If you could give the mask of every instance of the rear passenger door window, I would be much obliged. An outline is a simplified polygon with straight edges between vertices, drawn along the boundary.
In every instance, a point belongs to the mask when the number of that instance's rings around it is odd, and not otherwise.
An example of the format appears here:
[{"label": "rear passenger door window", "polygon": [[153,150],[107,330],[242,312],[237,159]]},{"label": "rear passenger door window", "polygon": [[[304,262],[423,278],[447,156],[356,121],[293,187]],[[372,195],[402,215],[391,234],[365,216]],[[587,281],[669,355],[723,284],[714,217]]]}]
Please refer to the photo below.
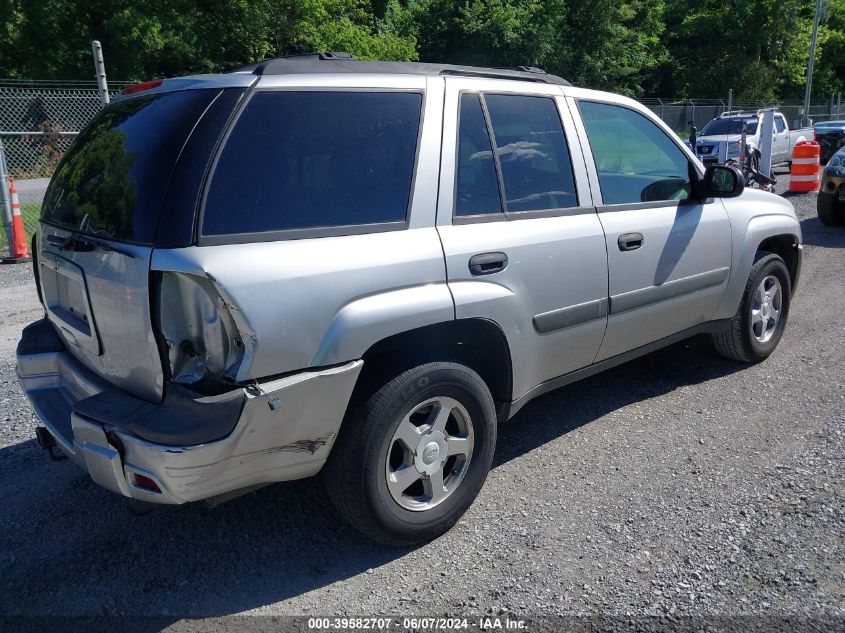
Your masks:
[{"label": "rear passenger door window", "polygon": [[409,207],[421,117],[422,95],[416,92],[286,91],[258,91],[243,110],[221,151],[207,192],[202,221],[202,236],[246,235],[263,240],[282,230],[304,236],[355,232],[354,227],[366,226],[369,233],[380,225],[389,228],[403,228]]},{"label": "rear passenger door window", "polygon": [[496,146],[496,155],[500,164],[507,212],[513,212],[558,209],[578,206],[573,173],[562,125],[554,100],[546,97],[492,94],[485,97],[490,115]]},{"label": "rear passenger door window", "polygon": [[459,216],[495,214],[502,212],[502,207],[496,169],[491,142],[480,96],[476,94],[463,94],[460,103],[460,117],[458,145],[455,214]]},{"label": "rear passenger door window", "polygon": [[461,97],[457,164],[455,216],[526,212],[564,209],[578,206],[578,202],[569,150],[555,101],[550,97],[524,95],[463,93]]}]

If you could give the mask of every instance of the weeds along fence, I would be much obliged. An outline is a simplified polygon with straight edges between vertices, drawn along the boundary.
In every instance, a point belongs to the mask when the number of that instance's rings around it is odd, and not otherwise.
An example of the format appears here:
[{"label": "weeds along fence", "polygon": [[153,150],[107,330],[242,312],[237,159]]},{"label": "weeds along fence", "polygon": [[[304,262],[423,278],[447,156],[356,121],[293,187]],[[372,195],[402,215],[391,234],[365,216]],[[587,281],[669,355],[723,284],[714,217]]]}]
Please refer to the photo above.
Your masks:
[{"label": "weeds along fence", "polygon": [[[101,108],[96,82],[0,80],[0,166],[4,157],[8,172],[16,181],[25,229],[29,238],[37,228],[41,204],[48,183],[58,163],[77,135]],[[729,109],[726,101],[720,99],[702,100],[660,99],[653,98],[640,100],[685,139],[692,120],[700,130],[710,119]],[[803,116],[803,104],[797,103],[735,102],[732,109],[751,111],[761,108],[776,106],[783,111],[791,125],[797,125]],[[845,115],[845,109],[839,114],[840,105],[826,101],[812,103],[809,116],[817,122]],[[0,229],[0,254],[7,254],[9,246],[5,232]],[[126,84],[111,82],[110,95],[116,95]]]}]

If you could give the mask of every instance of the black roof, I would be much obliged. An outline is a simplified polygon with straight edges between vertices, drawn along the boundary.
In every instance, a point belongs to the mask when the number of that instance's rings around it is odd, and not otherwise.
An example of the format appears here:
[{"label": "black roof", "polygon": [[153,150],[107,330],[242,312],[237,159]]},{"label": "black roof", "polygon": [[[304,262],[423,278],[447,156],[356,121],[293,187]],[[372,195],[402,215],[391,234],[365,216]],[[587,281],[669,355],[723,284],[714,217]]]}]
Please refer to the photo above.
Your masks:
[{"label": "black roof", "polygon": [[523,66],[512,68],[492,68],[430,63],[406,62],[362,61],[347,53],[315,53],[311,54],[295,55],[265,60],[239,68],[232,72],[251,72],[258,75],[312,74],[317,73],[370,73],[481,77],[527,81],[570,86],[569,82],[558,76],[550,74],[538,68]]}]

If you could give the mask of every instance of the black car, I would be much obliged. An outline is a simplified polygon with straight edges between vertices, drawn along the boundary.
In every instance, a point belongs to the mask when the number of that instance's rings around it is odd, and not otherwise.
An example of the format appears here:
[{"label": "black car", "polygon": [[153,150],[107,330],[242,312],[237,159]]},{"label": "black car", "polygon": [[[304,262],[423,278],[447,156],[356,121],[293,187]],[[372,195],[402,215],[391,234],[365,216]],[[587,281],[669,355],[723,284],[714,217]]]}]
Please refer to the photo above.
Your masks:
[{"label": "black car", "polygon": [[845,120],[837,120],[818,123],[814,125],[814,129],[817,141],[821,148],[821,162],[826,163],[841,147],[845,147]]}]

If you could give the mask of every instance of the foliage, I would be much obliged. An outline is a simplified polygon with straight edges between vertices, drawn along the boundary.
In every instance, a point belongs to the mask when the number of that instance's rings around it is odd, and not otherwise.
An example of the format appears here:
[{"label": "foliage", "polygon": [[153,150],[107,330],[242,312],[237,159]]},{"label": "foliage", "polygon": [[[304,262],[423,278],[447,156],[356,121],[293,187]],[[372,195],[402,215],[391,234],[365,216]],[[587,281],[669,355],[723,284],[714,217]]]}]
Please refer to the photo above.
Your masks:
[{"label": "foliage", "polygon": [[[613,90],[633,95],[720,96],[734,87],[738,99],[770,99],[802,95],[815,0],[593,0],[224,0],[0,0],[0,76],[15,78],[91,79],[90,39],[102,41],[110,79],[130,81],[189,73],[222,71],[271,56],[317,50],[346,50],[363,59],[420,60],[498,66],[533,65],[558,73],[580,85]],[[820,96],[845,89],[845,0],[825,0],[826,18],[819,31],[814,94]]]},{"label": "foliage", "polygon": [[668,44],[672,52],[672,72],[668,73],[661,88],[669,93],[680,93],[693,97],[701,97],[725,94],[733,86],[737,98],[770,100],[782,96],[796,96],[804,81],[815,2],[802,0],[702,0],[692,6],[684,0],[670,0],[667,7],[667,32],[671,34]]}]

